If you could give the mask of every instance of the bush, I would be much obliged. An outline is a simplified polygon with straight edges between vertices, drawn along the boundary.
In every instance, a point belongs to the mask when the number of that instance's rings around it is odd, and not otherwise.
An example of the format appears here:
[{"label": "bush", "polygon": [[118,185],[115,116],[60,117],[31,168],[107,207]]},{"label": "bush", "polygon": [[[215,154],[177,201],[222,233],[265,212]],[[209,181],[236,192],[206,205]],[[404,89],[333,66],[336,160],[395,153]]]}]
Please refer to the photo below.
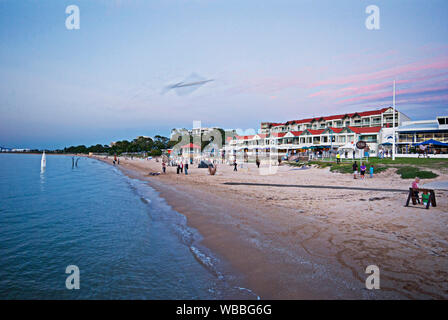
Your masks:
[{"label": "bush", "polygon": [[400,175],[402,179],[412,179],[416,177],[418,177],[424,179],[430,179],[439,176],[431,171],[420,171],[418,168],[414,167],[406,166],[399,169],[398,169],[396,173]]},{"label": "bush", "polygon": [[150,155],[153,157],[160,156],[162,155],[162,151],[157,149],[153,149],[152,151],[151,149]]}]

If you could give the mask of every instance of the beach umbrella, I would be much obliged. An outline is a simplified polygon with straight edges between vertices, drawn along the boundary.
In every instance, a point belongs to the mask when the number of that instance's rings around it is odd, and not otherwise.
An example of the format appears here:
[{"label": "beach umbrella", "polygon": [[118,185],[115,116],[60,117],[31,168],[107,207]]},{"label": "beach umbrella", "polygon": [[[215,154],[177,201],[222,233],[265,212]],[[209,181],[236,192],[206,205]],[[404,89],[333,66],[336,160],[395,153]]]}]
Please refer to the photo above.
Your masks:
[{"label": "beach umbrella", "polygon": [[447,143],[443,143],[439,141],[431,139],[430,139],[423,142],[416,144],[413,145],[417,146],[424,145],[428,145],[439,146],[448,147],[448,145]]}]

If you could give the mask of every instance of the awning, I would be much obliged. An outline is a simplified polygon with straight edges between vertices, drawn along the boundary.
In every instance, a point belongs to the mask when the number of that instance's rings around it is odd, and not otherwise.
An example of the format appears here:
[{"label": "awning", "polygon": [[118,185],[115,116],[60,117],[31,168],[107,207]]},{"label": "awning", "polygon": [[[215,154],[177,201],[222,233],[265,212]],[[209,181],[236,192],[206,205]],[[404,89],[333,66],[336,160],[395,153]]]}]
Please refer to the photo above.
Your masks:
[{"label": "awning", "polygon": [[417,146],[422,145],[430,145],[437,146],[448,147],[448,145],[447,143],[443,143],[439,141],[431,139],[430,139],[423,142],[416,144],[413,145]]}]

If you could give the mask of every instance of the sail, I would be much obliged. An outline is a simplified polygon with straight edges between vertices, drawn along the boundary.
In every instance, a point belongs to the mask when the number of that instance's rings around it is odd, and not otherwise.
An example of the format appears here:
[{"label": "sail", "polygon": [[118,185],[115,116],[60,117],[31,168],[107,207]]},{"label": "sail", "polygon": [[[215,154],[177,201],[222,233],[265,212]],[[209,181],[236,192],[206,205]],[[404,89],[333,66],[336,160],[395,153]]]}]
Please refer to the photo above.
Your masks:
[{"label": "sail", "polygon": [[45,168],[46,166],[46,159],[45,150],[42,155],[41,162],[41,168]]}]

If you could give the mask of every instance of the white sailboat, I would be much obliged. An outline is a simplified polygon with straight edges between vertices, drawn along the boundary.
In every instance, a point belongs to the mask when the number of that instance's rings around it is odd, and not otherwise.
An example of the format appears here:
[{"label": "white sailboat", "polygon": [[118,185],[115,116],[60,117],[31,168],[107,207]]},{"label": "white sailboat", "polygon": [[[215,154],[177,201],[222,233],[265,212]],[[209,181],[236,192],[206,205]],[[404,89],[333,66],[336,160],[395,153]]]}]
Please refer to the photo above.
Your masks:
[{"label": "white sailboat", "polygon": [[46,167],[46,159],[45,150],[42,155],[41,162],[41,170],[44,170]]}]

